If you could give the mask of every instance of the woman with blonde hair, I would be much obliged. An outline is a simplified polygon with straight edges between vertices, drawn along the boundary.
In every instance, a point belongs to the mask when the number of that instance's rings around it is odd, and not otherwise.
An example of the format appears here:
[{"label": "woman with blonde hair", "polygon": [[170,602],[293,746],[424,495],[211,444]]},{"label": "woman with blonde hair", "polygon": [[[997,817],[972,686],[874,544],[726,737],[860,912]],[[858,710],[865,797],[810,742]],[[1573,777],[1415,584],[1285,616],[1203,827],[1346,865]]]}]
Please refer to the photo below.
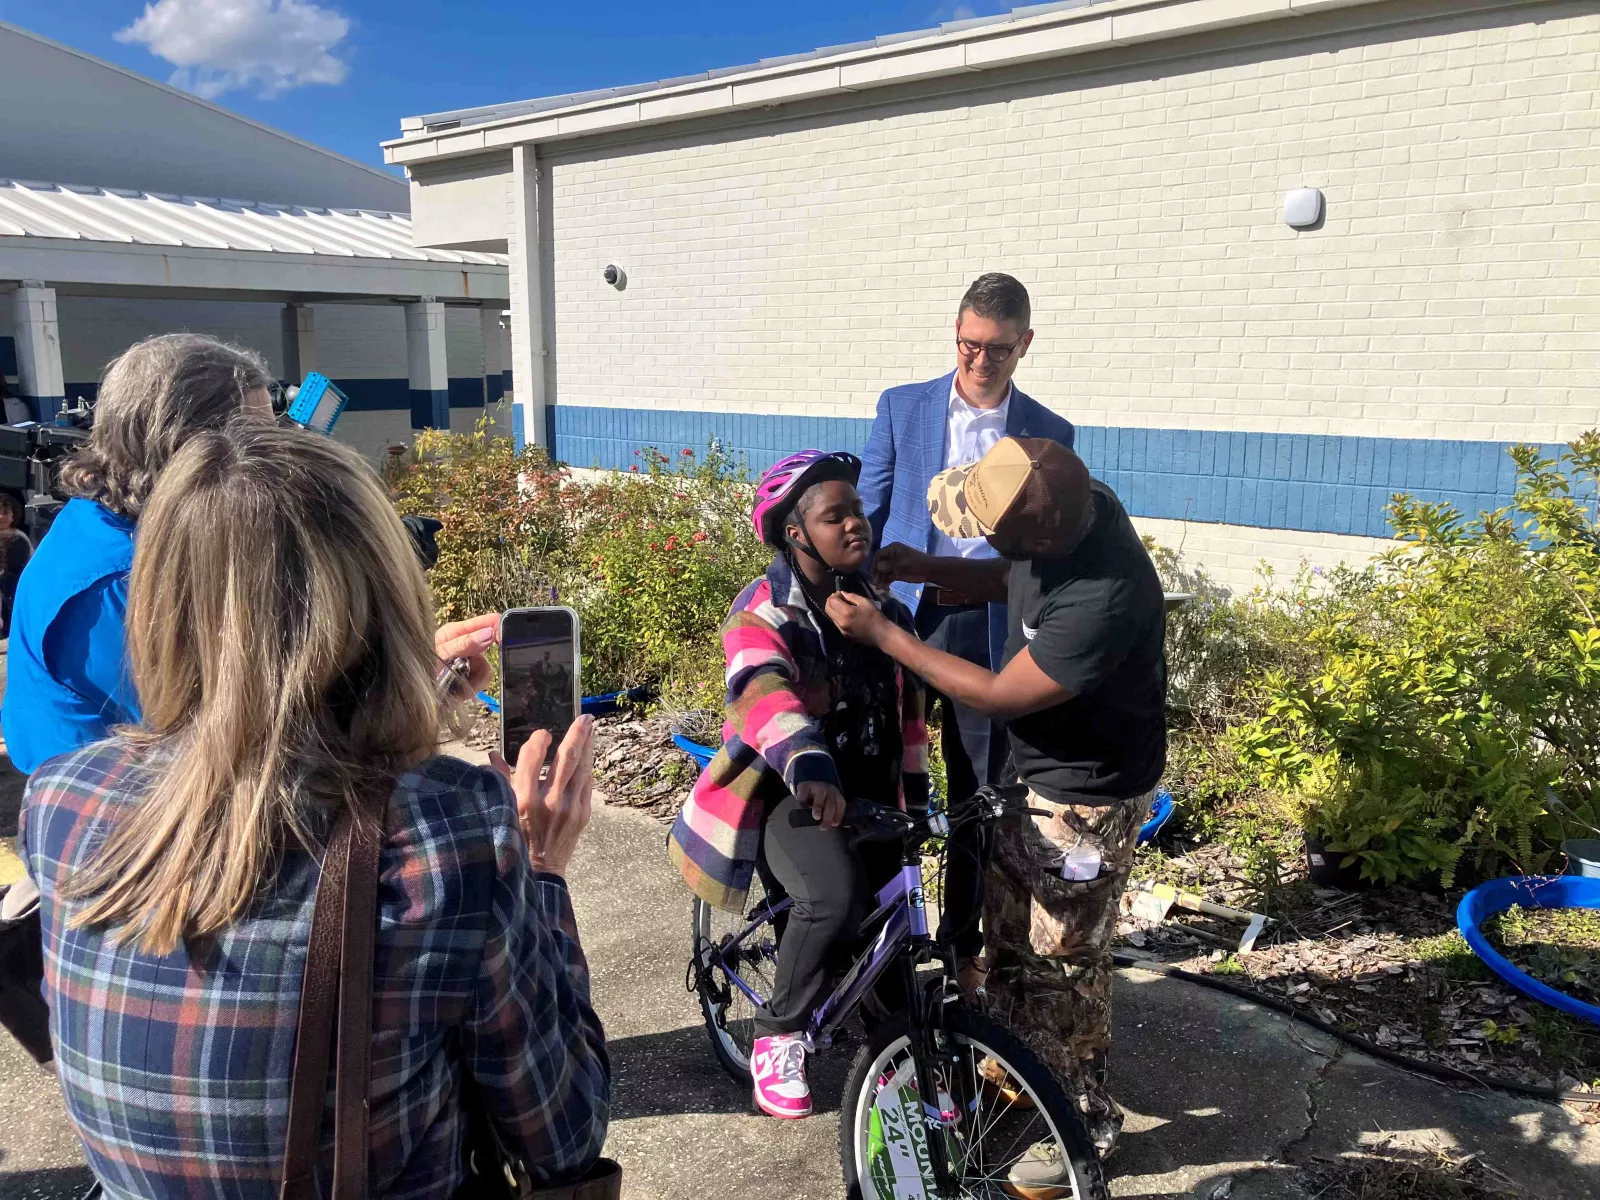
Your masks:
[{"label": "woman with blonde hair", "polygon": [[272,372],[260,355],[198,334],[169,334],[137,342],[109,365],[98,394],[89,444],[63,466],[60,483],[69,498],[18,580],[13,604],[5,697],[0,712],[8,755],[19,770],[29,774],[42,760],[103,737],[113,724],[138,720],[139,701],[126,672],[123,627],[135,529],[146,501],[168,460],[197,432],[218,429],[244,412],[271,421]]},{"label": "woman with blonde hair", "polygon": [[503,1142],[546,1180],[579,1174],[599,1156],[609,1113],[609,1066],[562,873],[590,812],[592,722],[575,723],[541,784],[551,736],[536,732],[511,773],[435,755],[442,716],[429,591],[406,534],[375,474],[351,451],[315,433],[248,424],[191,436],[166,465],[141,514],[128,598],[128,650],[143,720],[39,768],[30,780],[22,821],[26,866],[41,890],[47,996],[63,1094],[92,1168],[110,1197],[276,1196],[283,1163],[297,1019],[321,853],[340,810],[381,828],[369,1091],[368,1194],[447,1198],[464,1181],[462,1086],[472,1083]]}]

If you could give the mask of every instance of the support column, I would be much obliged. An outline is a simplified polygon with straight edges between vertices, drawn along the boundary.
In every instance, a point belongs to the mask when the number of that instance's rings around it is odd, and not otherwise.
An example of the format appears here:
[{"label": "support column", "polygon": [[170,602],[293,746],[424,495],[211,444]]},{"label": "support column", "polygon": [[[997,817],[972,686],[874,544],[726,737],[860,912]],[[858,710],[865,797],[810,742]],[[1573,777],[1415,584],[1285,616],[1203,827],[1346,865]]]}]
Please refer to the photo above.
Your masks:
[{"label": "support column", "polygon": [[513,428],[519,449],[525,442],[543,446],[547,443],[542,257],[540,241],[539,172],[535,145],[513,146],[513,178],[510,227],[508,231],[511,363],[514,382]]},{"label": "support column", "polygon": [[424,297],[419,302],[405,304],[411,416],[411,425],[414,430],[429,428],[450,429],[450,417],[444,304],[431,297]]},{"label": "support column", "polygon": [[502,310],[496,305],[487,305],[480,309],[483,357],[484,393],[486,407],[491,407],[499,402],[505,390],[503,367],[503,347],[504,333],[500,324]]},{"label": "support column", "polygon": [[309,305],[290,303],[282,311],[283,339],[283,359],[286,383],[297,386],[309,372],[316,370],[316,343],[314,327],[314,311]]},{"label": "support column", "polygon": [[28,405],[35,419],[47,423],[53,421],[65,400],[56,292],[41,282],[28,280],[15,291],[14,334],[18,365],[18,387],[22,398]]}]

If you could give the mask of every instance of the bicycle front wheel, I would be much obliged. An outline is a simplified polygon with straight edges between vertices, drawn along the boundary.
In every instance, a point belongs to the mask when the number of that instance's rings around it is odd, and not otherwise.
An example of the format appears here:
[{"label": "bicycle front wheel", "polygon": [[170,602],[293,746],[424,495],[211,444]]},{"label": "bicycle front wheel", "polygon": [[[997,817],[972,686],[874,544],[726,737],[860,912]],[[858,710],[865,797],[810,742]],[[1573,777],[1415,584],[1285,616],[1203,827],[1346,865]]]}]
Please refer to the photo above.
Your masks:
[{"label": "bicycle front wheel", "polygon": [[[1048,1067],[1015,1034],[983,1015],[957,1005],[947,1012],[945,1062],[935,1069],[940,1078],[939,1104],[946,1122],[939,1132],[962,1198],[1018,1197],[1022,1200],[1108,1200],[1103,1174],[1077,1107]],[[909,1014],[901,1013],[878,1029],[858,1055],[845,1088],[841,1117],[840,1153],[846,1191],[851,1200],[890,1200],[909,1195],[935,1196],[924,1143],[930,1132],[921,1126],[922,1104],[914,1092],[914,1071]]]}]

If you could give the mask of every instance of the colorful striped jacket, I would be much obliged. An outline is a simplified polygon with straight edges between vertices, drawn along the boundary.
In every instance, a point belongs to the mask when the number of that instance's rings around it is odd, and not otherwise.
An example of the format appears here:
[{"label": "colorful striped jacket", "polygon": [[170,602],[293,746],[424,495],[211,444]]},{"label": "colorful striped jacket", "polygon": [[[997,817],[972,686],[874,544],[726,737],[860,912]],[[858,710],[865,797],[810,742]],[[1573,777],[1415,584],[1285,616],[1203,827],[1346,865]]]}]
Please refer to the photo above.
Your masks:
[{"label": "colorful striped jacket", "polygon": [[[710,904],[729,911],[742,911],[757,859],[764,810],[804,782],[832,783],[852,799],[850,780],[841,780],[823,739],[819,717],[828,711],[830,690],[822,632],[788,563],[780,557],[734,601],[722,631],[726,660],[727,706],[722,748],[699,777],[669,836],[669,855],[692,891]],[[898,806],[920,808],[927,804],[927,737],[924,688],[919,678],[895,666],[904,750]],[[911,614],[900,602],[886,595],[879,600],[886,617],[911,630]]]}]

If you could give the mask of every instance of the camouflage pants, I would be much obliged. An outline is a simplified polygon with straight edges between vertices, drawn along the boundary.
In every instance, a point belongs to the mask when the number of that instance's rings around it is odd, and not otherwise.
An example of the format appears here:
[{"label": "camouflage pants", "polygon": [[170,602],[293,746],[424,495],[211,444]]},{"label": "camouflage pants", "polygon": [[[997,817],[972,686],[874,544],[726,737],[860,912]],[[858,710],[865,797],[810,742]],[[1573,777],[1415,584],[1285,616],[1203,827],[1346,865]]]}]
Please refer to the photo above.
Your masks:
[{"label": "camouflage pants", "polygon": [[[1030,794],[1029,806],[1054,811],[1056,817],[1004,822],[996,829],[985,891],[984,925],[988,974],[986,984],[991,1010],[1033,1048],[1081,1100],[1092,1137],[1105,1152],[1119,1133],[1124,1115],[1105,1087],[1110,1041],[1112,963],[1108,946],[1118,920],[1119,901],[1131,869],[1138,830],[1150,808],[1150,793],[1104,807],[1065,806]],[[1102,859],[1099,876],[1087,881],[1064,881],[1059,870],[1064,849],[1074,845],[1098,848]]]}]

